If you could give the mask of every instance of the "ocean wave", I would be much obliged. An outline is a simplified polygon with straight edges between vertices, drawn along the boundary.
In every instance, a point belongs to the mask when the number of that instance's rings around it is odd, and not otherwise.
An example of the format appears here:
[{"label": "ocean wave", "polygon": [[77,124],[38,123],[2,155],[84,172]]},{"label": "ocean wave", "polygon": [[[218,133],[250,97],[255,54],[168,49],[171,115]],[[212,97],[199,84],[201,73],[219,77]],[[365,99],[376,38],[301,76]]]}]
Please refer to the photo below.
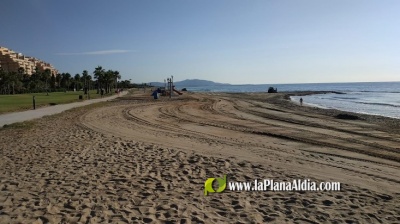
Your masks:
[{"label": "ocean wave", "polygon": [[331,97],[337,99],[341,99],[350,100],[348,99],[352,100],[356,100],[361,98],[355,97],[346,97],[348,98],[344,97]]},{"label": "ocean wave", "polygon": [[[350,99],[354,99],[353,98],[335,97],[319,97],[317,98],[323,100],[327,100],[342,101],[349,102],[353,102],[355,101],[350,101]],[[354,98],[355,99],[361,100],[360,99],[360,98]]]},{"label": "ocean wave", "polygon": [[400,93],[400,91],[375,91],[366,90],[362,91],[356,91],[359,92],[365,92],[380,93]]},{"label": "ocean wave", "polygon": [[383,106],[387,106],[391,107],[400,108],[400,105],[393,104],[387,103],[377,103],[373,102],[357,101],[353,101],[348,99],[360,100],[360,98],[345,98],[337,97],[333,97],[331,98],[320,98],[322,99],[329,100],[342,101],[350,103],[362,104],[367,105]]},{"label": "ocean wave", "polygon": [[400,108],[400,105],[397,105],[385,103],[372,103],[366,102],[352,101],[352,102],[360,104],[371,105],[384,106],[388,106],[393,107]]}]

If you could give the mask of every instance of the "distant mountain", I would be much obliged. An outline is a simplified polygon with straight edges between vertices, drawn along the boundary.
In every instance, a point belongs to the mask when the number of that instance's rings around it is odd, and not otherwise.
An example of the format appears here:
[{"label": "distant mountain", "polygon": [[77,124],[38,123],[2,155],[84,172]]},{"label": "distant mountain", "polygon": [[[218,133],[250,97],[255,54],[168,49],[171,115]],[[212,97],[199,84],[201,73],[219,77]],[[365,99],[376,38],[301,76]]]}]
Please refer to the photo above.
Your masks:
[{"label": "distant mountain", "polygon": [[[194,79],[188,79],[182,81],[174,82],[174,85],[177,87],[190,87],[209,86],[226,85],[230,85],[231,84],[213,82],[213,81],[204,80]],[[151,85],[156,86],[164,86],[164,83],[158,82],[151,82]]]}]

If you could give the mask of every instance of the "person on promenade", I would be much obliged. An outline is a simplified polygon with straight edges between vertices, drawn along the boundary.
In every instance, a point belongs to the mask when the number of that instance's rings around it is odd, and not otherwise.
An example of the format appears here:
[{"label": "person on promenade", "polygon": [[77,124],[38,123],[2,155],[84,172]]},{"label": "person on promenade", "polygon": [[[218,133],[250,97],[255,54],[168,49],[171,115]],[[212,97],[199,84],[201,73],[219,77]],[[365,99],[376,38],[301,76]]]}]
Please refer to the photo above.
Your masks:
[{"label": "person on promenade", "polygon": [[300,103],[301,107],[303,104],[303,100],[304,99],[300,98]]}]

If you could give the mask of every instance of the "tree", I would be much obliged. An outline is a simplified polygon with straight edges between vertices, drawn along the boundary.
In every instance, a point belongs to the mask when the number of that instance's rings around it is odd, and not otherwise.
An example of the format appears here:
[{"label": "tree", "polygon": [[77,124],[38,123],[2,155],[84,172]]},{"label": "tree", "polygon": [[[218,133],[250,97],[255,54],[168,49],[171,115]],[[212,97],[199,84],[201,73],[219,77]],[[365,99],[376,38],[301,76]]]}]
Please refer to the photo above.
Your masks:
[{"label": "tree", "polygon": [[84,90],[84,94],[87,94],[89,83],[88,78],[89,74],[88,76],[88,71],[86,70],[85,69],[82,73],[81,83],[82,82],[83,82]]},{"label": "tree", "polygon": [[118,80],[122,79],[121,78],[121,76],[119,72],[120,71],[114,71],[114,76],[115,80],[114,87],[116,90],[118,87]]},{"label": "tree", "polygon": [[18,69],[18,73],[20,76],[21,78],[25,73],[25,69],[23,67],[19,67]]},{"label": "tree", "polygon": [[91,90],[92,88],[93,85],[94,87],[92,77],[91,75],[88,75],[88,79],[87,77],[88,83],[88,89]]},{"label": "tree", "polygon": [[100,90],[102,87],[102,82],[104,81],[105,75],[105,71],[101,66],[97,66],[99,67],[96,67],[94,72],[93,72],[95,80],[96,78],[97,84],[97,94],[99,94]]},{"label": "tree", "polygon": [[18,73],[14,72],[9,72],[8,75],[8,85],[12,88],[9,88],[9,90],[14,96],[15,92],[15,86],[19,84]]},{"label": "tree", "polygon": [[14,94],[16,93],[15,89],[20,89],[22,84],[20,80],[17,72],[9,72],[2,70],[0,72],[0,82],[1,92],[4,94]]},{"label": "tree", "polygon": [[118,81],[122,78],[118,71],[110,70],[105,70],[102,66],[97,66],[93,73],[93,79],[86,69],[81,74],[77,74],[72,77],[70,73],[52,74],[51,70],[47,69],[43,71],[36,67],[34,71],[31,75],[28,75],[23,67],[21,67],[16,71],[5,71],[0,66],[0,94],[16,94],[29,92],[58,91],[62,89],[66,91],[72,88],[80,89],[84,86],[85,94],[89,93],[86,91],[96,88],[98,93],[100,89],[102,89],[109,93],[114,89],[121,88],[129,88],[131,85],[128,80],[122,81]]},{"label": "tree", "polygon": [[56,78],[57,87],[60,88],[61,88],[61,80],[62,78],[61,74],[58,73],[55,78]]},{"label": "tree", "polygon": [[63,73],[61,74],[62,78],[61,80],[62,86],[62,87],[66,89],[66,90],[70,90],[69,89],[71,82],[71,75],[68,73]]},{"label": "tree", "polygon": [[80,88],[80,81],[81,79],[80,74],[76,74],[74,77],[74,88],[77,90],[81,89]]},{"label": "tree", "polygon": [[37,89],[40,89],[42,85],[41,76],[41,74],[38,68],[36,66],[35,71],[31,76],[30,79],[29,88],[35,92],[39,90]]},{"label": "tree", "polygon": [[112,70],[108,70],[105,75],[105,79],[104,80],[106,88],[106,92],[107,94],[111,92],[112,85],[114,82],[115,78],[114,71]]},{"label": "tree", "polygon": [[26,90],[30,90],[29,85],[30,87],[31,80],[31,76],[25,73],[24,73],[22,77],[22,81],[24,89]]},{"label": "tree", "polygon": [[7,72],[2,69],[0,71],[0,83],[1,93],[3,94],[7,94],[8,92],[8,87],[7,89],[9,80],[8,72]]},{"label": "tree", "polygon": [[51,77],[51,73],[50,69],[45,69],[45,70],[42,74],[43,79],[45,83],[45,87],[47,93],[48,91],[48,81]]},{"label": "tree", "polygon": [[53,74],[52,73],[50,80],[50,87],[53,91],[56,87],[56,82],[57,84],[56,78],[57,77]]},{"label": "tree", "polygon": [[131,88],[132,87],[131,80],[123,80],[125,81],[121,81],[119,86],[121,87],[119,88]]},{"label": "tree", "polygon": [[22,93],[25,85],[25,81],[27,77],[28,79],[30,78],[24,75],[26,75],[25,73],[25,69],[23,67],[19,67],[21,68],[18,68],[17,73],[17,80],[16,85],[18,92],[18,93]]}]

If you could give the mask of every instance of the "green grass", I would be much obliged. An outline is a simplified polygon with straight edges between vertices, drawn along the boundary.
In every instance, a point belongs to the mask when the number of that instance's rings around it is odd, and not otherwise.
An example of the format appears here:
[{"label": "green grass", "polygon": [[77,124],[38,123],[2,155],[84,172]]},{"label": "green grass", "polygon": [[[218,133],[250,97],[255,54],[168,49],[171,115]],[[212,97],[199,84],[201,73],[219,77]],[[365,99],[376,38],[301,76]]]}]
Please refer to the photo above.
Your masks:
[{"label": "green grass", "polygon": [[[35,96],[36,108],[45,106],[49,106],[74,102],[80,101],[79,99],[79,95],[83,95],[84,101],[86,98],[82,91],[72,92],[74,91],[68,91],[67,93],[59,92],[49,93],[49,97],[44,93],[23,94],[9,95],[0,95],[0,114],[10,112],[21,111],[26,110],[33,109],[33,96]],[[97,90],[90,90],[90,99],[100,98],[100,94],[96,94]]]},{"label": "green grass", "polygon": [[87,112],[88,110],[97,108],[102,107],[109,104],[110,102],[105,101],[107,102],[100,102],[92,104],[87,105],[82,107],[73,108],[62,112],[57,114],[43,116],[42,118],[39,118],[32,120],[22,122],[18,122],[10,124],[3,125],[3,127],[0,127],[0,133],[1,131],[14,130],[28,130],[34,128],[39,123],[41,119],[48,119],[53,120],[58,119],[68,113],[78,113],[82,111]]}]

